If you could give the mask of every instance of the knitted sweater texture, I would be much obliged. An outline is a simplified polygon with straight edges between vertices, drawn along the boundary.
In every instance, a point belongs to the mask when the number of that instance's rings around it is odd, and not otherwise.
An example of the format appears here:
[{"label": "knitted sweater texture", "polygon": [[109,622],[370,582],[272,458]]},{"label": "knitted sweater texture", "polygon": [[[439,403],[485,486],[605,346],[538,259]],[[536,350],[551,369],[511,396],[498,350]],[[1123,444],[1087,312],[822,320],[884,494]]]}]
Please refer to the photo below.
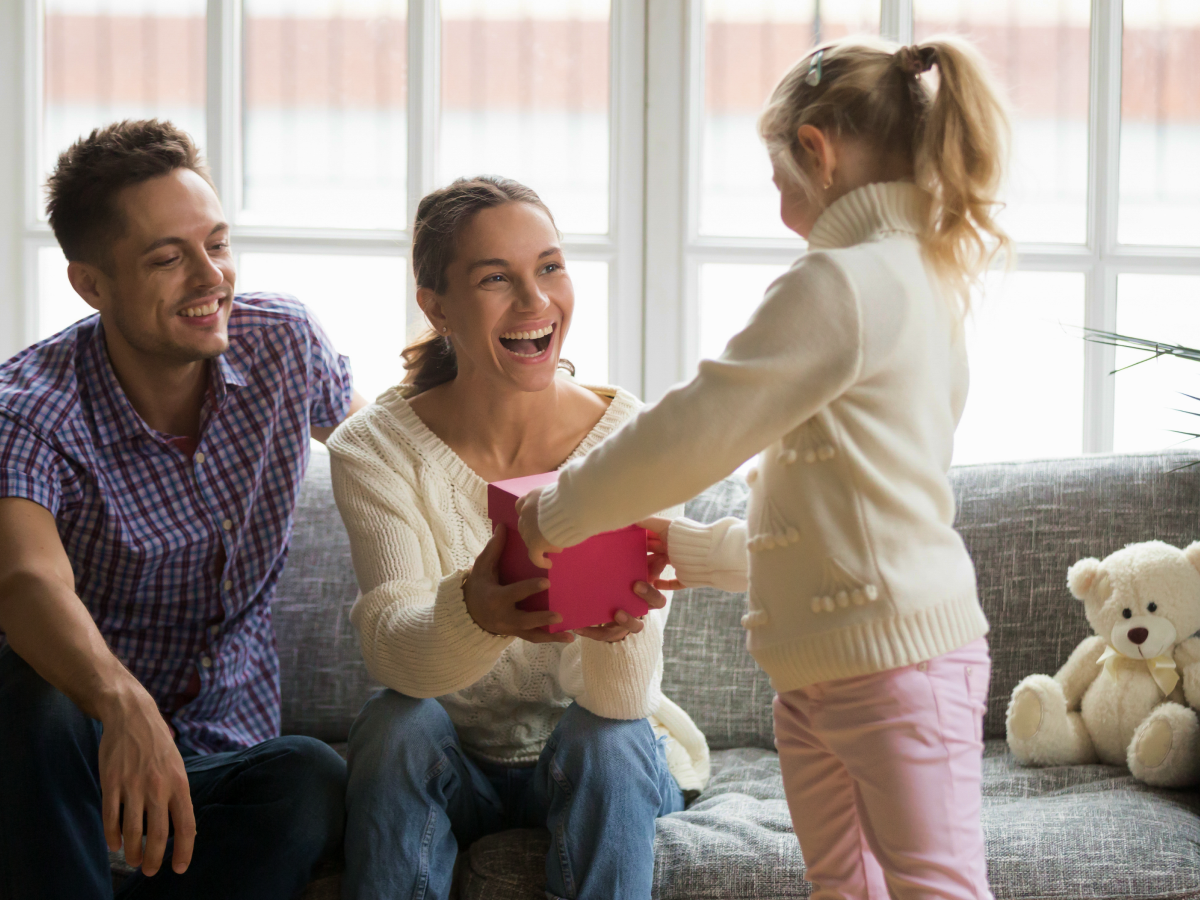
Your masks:
[{"label": "knitted sweater texture", "polygon": [[[596,715],[619,719],[649,718],[657,733],[667,736],[668,763],[682,789],[701,789],[709,776],[706,741],[687,714],[661,694],[663,629],[670,607],[648,613],[644,630],[614,644],[578,638],[572,643],[531,643],[486,632],[469,615],[462,594],[462,579],[491,535],[485,482],[421,421],[406,399],[410,389],[402,384],[382,394],[375,402],[342,424],[329,440],[335,497],[350,537],[353,561],[361,593],[351,612],[369,671],[381,683],[411,697],[437,697],[450,714],[465,750],[483,759],[512,766],[535,762],[563,711],[574,700]],[[611,401],[608,410],[569,458],[580,459],[638,410],[639,401],[619,388],[592,388]]]},{"label": "knitted sweater texture", "polygon": [[571,463],[539,501],[539,525],[549,542],[565,547],[688,499],[758,453],[745,523],[730,519],[708,526],[676,519],[669,532],[670,559],[684,583],[743,589],[749,576],[748,647],[779,691],[913,664],[955,650],[988,632],[977,598],[973,565],[953,524],[955,508],[948,476],[954,433],[966,400],[968,373],[962,324],[924,263],[918,238],[928,210],[929,196],[909,182],[862,186],[835,201],[814,224],[807,253],[769,288],[762,304],[718,359],[702,361],[698,376],[641,413],[584,460]]}]

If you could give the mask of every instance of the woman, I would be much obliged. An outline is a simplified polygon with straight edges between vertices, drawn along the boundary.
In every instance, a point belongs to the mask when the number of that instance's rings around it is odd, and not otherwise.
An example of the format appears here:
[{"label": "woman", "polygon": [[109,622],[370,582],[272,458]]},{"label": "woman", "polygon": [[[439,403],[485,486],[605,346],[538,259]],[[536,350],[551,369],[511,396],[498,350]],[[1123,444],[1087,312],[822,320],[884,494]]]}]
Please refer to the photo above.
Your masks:
[{"label": "woman", "polygon": [[615,622],[573,633],[548,634],[541,626],[560,620],[556,612],[522,612],[516,604],[547,586],[539,579],[501,587],[496,568],[506,535],[489,531],[486,483],[546,471],[582,456],[634,414],[639,402],[620,388],[585,388],[556,373],[573,309],[573,291],[551,214],[533,191],[510,180],[489,177],[458,181],[422,199],[414,225],[412,254],[420,306],[436,332],[404,351],[407,379],[339,429],[330,440],[336,501],[348,529],[361,596],[351,613],[371,675],[388,687],[368,702],[350,732],[345,898],[447,898],[457,847],[504,828],[546,826],[553,839],[546,866],[547,895],[565,898],[650,898],[656,816],[683,809],[683,789],[701,789],[709,771],[705,739],[683,711],[661,695],[661,645],[668,601],[648,584],[637,588],[653,609],[642,621],[619,612]]}]

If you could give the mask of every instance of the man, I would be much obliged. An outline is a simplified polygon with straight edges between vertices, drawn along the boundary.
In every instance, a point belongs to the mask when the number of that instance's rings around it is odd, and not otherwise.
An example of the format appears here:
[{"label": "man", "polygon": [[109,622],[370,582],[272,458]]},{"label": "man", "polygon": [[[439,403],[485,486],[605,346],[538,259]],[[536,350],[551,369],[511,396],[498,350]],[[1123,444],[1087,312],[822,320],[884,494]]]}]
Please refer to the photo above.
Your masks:
[{"label": "man", "polygon": [[140,897],[295,897],[321,859],[341,849],[345,764],[328,746],[309,738],[279,737],[279,676],[269,605],[286,557],[296,497],[306,467],[310,434],[320,440],[363,402],[352,389],[349,367],[302,305],[286,296],[234,295],[235,270],[221,204],[190,137],[166,122],[121,122],[95,131],[63,153],[48,186],[49,222],[67,258],[70,284],[98,313],[0,364],[0,628],[8,642],[0,650],[0,898],[76,898],[112,896],[106,845],[140,868],[118,891]]}]

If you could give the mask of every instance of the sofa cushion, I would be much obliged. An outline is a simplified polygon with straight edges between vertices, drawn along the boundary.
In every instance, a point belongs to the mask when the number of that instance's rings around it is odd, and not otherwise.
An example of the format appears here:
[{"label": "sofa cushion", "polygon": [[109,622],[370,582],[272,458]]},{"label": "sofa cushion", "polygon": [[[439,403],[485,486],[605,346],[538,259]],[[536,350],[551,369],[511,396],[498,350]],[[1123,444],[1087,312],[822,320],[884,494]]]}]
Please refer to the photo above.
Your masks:
[{"label": "sofa cushion", "polygon": [[349,615],[357,592],[347,535],[334,501],[327,452],[314,451],[299,497],[288,562],[278,586],[272,612],[280,661],[281,693],[281,729],[283,734],[305,734],[330,742],[346,740],[352,720],[377,686],[368,674]]},{"label": "sofa cushion", "polygon": [[[989,879],[997,900],[1044,900],[1048,898],[1200,898],[1200,793],[1156,790],[1137,783],[1124,770],[1100,765],[1027,770],[1017,765],[1001,741],[991,741],[985,753],[983,822],[989,861]],[[758,748],[714,753],[712,783],[687,810],[658,819],[654,895],[659,900],[727,900],[809,897],[801,853],[792,832],[776,755]],[[477,842],[470,850],[461,885],[462,900],[540,900],[549,834],[543,830],[506,831]]]},{"label": "sofa cushion", "polygon": [[1056,672],[1081,639],[1091,633],[1080,603],[1066,591],[1066,569],[1083,556],[1103,557],[1129,543],[1157,539],[1181,547],[1200,537],[1200,466],[1183,467],[1196,460],[1196,453],[1147,453],[956,467],[950,471],[958,506],[956,524],[975,563],[980,599],[991,628],[988,638],[994,663],[985,730],[989,737],[1003,737],[1006,706],[1014,685],[1028,674]]},{"label": "sofa cushion", "polygon": [[[768,678],[748,653],[740,620],[745,610],[745,595],[704,588],[676,592],[664,634],[663,692],[686,710],[706,737],[712,750],[746,747],[774,748],[771,720],[771,701],[774,695]],[[693,520],[708,523],[727,516],[744,517],[749,488],[743,479],[735,476],[714,486],[687,504],[686,513]]]}]

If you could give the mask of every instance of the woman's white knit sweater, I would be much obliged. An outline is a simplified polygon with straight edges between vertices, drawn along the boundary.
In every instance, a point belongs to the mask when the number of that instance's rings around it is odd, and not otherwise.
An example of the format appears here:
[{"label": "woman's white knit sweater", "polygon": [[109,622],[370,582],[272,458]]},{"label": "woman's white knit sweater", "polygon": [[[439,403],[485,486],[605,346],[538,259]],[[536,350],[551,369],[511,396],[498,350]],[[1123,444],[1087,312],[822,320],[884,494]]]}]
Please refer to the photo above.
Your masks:
[{"label": "woman's white knit sweater", "polygon": [[[478,626],[468,612],[462,595],[462,579],[491,535],[485,482],[421,421],[407,401],[408,386],[394,387],[340,426],[329,440],[335,497],[350,537],[353,561],[361,594],[351,612],[370,674],[385,685],[412,697],[437,697],[447,709],[465,749],[483,759],[510,765],[534,763],[566,707],[574,700],[596,715],[619,719],[649,718],[657,733],[667,735],[668,764],[683,790],[701,789],[708,778],[708,750],[703,736],[683,710],[661,695],[663,629],[670,607],[648,613],[644,630],[614,644],[579,637],[572,643],[533,643],[491,634]],[[641,403],[618,388],[592,388],[611,401],[608,410],[569,458],[579,459],[635,413]]]},{"label": "woman's white knit sweater", "polygon": [[955,429],[967,397],[968,374],[962,325],[923,262],[918,236],[927,217],[928,195],[908,182],[865,185],[836,200],[818,219],[809,237],[809,251],[768,289],[764,301],[719,359],[704,361],[695,380],[668,393],[582,460],[569,466],[539,500],[539,527],[552,544],[568,547],[598,532],[618,528],[691,497],[759,452],[745,524],[731,519],[709,526],[676,519],[669,533],[670,557],[683,583],[742,589],[749,571],[748,647],[778,691],[912,664],[952,651],[987,633],[988,626],[977,599],[973,564],[952,525],[955,509],[948,477]]}]

